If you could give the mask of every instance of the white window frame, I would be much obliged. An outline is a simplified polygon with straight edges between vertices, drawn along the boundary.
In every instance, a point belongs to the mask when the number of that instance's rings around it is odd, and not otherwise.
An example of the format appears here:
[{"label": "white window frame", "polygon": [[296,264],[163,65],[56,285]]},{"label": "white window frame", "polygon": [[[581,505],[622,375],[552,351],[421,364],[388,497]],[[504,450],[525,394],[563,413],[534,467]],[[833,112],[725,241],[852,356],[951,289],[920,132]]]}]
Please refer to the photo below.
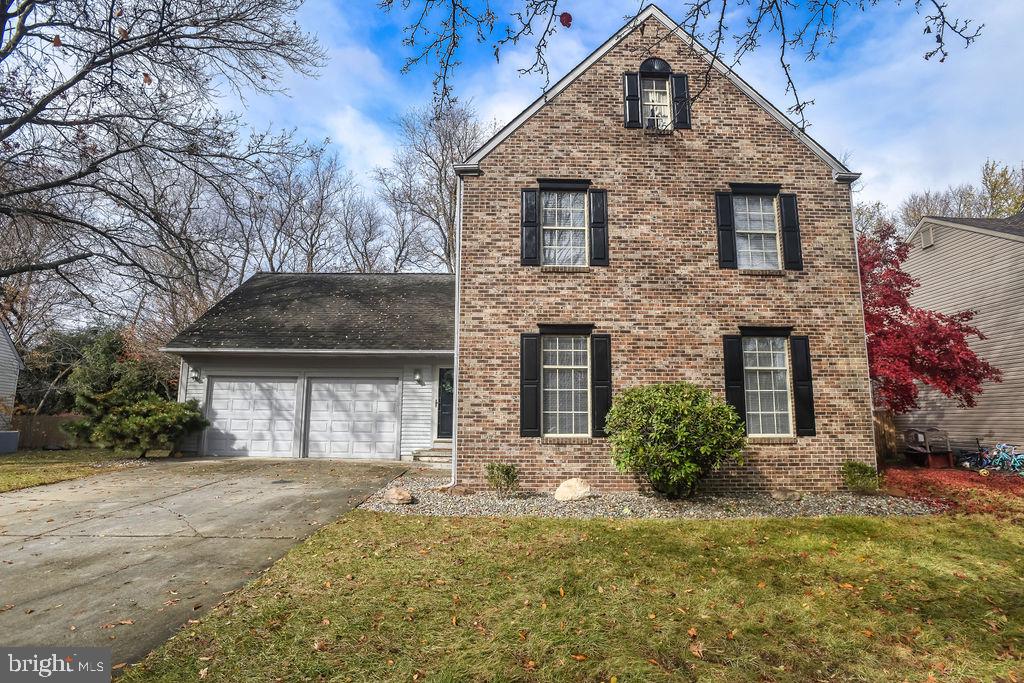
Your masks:
[{"label": "white window frame", "polygon": [[[547,190],[541,189],[539,198],[540,228],[540,249],[542,266],[578,268],[589,266],[590,243],[589,226],[589,193],[586,189],[574,190]],[[548,225],[544,218],[544,194],[581,194],[583,198],[583,227]],[[546,261],[546,250],[544,242],[545,231],[582,231],[584,235],[582,263],[564,264]]]},{"label": "white window frame", "polygon": [[[591,394],[592,374],[591,366],[592,362],[591,339],[588,334],[541,334],[541,360],[540,389],[541,437],[546,438],[589,438],[592,433],[592,398]],[[584,432],[576,433],[549,432],[545,431],[545,387],[544,382],[545,370],[554,369],[578,370],[584,367],[580,365],[563,365],[557,364],[551,365],[544,363],[544,343],[546,339],[567,338],[583,338],[586,357],[586,378],[585,391],[587,399],[585,411],[586,415],[586,427]],[[563,413],[556,408],[555,413],[557,425],[557,416]],[[579,411],[573,410],[569,413],[574,415]]]},{"label": "white window frame", "polygon": [[[669,130],[672,126],[672,96],[671,85],[667,77],[653,76],[640,76],[640,108],[642,126],[646,129],[649,117],[647,107],[657,107],[659,111],[655,112],[655,129],[660,130]],[[655,103],[646,101],[646,95],[650,92],[660,92],[660,89],[645,87],[650,83],[665,84],[666,103]],[[660,110],[664,108],[664,116],[660,116]]]},{"label": "white window frame", "polygon": [[[773,195],[750,193],[735,193],[732,195],[733,215],[737,268],[745,270],[782,270],[782,244],[781,225],[778,196]],[[775,263],[764,266],[743,265],[741,262],[739,237],[741,233],[748,235],[773,235],[775,239]],[[740,228],[738,218],[737,199],[742,198],[749,202],[753,198],[770,200],[772,205],[772,214],[774,225],[774,231],[763,229]],[[761,215],[769,215],[762,211]]]},{"label": "white window frame", "polygon": [[[790,340],[787,336],[755,335],[742,336],[741,341],[741,347],[743,362],[744,403],[747,404],[747,370],[772,372],[785,369],[786,375],[787,412],[789,430],[785,433],[766,433],[762,431],[754,432],[750,430],[748,418],[751,413],[777,415],[780,411],[761,411],[759,402],[758,410],[752,411],[746,406],[744,421],[749,436],[757,438],[790,438],[795,437],[795,417]],[[749,367],[743,342],[749,339],[782,339],[783,345],[784,367],[766,366],[759,366]],[[760,394],[762,390],[758,389],[756,391]]]}]

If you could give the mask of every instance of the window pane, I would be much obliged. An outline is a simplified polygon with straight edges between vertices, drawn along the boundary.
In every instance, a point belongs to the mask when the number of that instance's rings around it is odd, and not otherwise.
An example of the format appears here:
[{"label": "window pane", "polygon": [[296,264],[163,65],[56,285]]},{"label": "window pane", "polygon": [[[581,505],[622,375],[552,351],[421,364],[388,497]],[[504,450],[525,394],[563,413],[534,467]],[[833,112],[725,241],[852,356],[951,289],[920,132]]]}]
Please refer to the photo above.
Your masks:
[{"label": "window pane", "polygon": [[786,348],[787,340],[783,337],[745,337],[743,341],[744,377],[748,433],[752,435],[790,435],[790,392]]},{"label": "window pane", "polygon": [[589,364],[589,338],[582,335],[544,335],[542,344],[543,380],[544,384],[543,401],[543,428],[545,434],[565,435],[586,434],[588,430],[589,396],[588,378]]}]

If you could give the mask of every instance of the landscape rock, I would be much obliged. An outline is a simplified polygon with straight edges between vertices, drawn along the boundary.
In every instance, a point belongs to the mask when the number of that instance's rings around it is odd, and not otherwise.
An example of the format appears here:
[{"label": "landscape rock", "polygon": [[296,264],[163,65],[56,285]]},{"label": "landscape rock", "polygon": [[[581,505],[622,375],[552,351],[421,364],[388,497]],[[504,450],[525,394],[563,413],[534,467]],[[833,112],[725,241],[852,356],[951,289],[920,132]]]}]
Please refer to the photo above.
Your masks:
[{"label": "landscape rock", "polygon": [[414,500],[412,493],[409,489],[401,486],[394,486],[387,489],[384,493],[384,502],[393,505],[406,505],[411,504]]},{"label": "landscape rock", "polygon": [[770,495],[772,499],[780,501],[800,501],[803,495],[798,491],[788,488],[782,487],[784,488],[775,489],[770,492]]},{"label": "landscape rock", "polygon": [[591,496],[591,486],[585,480],[578,478],[571,478],[561,483],[558,487],[554,495],[554,499],[561,502],[579,500]]}]

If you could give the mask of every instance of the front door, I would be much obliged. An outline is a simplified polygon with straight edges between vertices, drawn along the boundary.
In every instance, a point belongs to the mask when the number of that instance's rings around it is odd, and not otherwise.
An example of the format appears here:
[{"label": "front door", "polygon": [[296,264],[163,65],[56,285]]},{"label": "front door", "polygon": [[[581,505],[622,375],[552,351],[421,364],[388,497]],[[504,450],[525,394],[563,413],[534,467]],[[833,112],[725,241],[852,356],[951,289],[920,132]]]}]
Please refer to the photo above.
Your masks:
[{"label": "front door", "polygon": [[440,368],[439,373],[439,391],[437,409],[437,439],[448,439],[452,438],[453,424],[453,368]]}]

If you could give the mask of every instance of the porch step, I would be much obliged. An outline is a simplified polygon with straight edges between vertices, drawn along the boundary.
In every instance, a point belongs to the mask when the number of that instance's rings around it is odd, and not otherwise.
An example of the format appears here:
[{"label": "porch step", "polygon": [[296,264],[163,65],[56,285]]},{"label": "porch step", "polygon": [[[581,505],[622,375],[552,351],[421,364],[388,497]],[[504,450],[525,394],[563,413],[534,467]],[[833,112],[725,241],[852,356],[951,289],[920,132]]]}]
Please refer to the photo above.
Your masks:
[{"label": "porch step", "polygon": [[451,464],[451,449],[437,448],[427,448],[416,451],[409,455],[403,456],[401,460],[421,463],[440,464]]}]

